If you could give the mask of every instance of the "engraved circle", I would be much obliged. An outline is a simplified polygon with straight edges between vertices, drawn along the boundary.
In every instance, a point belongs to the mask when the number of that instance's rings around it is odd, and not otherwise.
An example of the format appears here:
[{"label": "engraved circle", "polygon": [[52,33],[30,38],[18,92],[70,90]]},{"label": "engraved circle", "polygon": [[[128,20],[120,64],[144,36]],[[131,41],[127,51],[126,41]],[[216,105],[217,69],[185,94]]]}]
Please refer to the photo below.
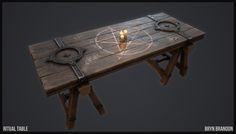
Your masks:
[{"label": "engraved circle", "polygon": [[[134,27],[128,27],[121,26],[119,27],[108,27],[100,32],[99,32],[95,38],[95,43],[98,48],[110,54],[125,55],[134,55],[146,51],[152,46],[153,42],[152,36],[143,29],[138,28]],[[126,50],[121,50],[119,46],[120,42],[119,41],[119,34],[121,30],[123,30],[126,29],[128,30],[128,34]]]}]

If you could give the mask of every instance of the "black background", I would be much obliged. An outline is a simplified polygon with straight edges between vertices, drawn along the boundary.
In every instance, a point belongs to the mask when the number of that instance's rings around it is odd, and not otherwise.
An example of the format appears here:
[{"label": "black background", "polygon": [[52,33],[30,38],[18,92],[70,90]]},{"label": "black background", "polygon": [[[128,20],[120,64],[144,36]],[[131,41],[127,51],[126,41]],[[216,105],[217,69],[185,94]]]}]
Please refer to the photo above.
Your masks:
[{"label": "black background", "polygon": [[234,52],[233,33],[233,3],[119,3],[51,3],[3,3],[2,8],[2,41],[2,73],[2,113],[2,125],[19,126],[24,125],[28,125],[30,131],[66,131],[64,113],[57,96],[47,97],[43,90],[28,51],[28,46],[35,43],[52,39],[59,36],[64,36],[77,33],[96,28],[145,16],[145,15],[164,12],[206,32],[206,36],[203,40],[198,41],[190,56],[188,73],[186,78],[181,78],[176,69],[174,72],[167,86],[163,87],[159,84],[159,77],[151,70],[147,64],[141,63],[108,75],[96,80],[92,81],[95,91],[102,101],[109,114],[105,117],[100,117],[87,97],[80,97],[78,107],[76,126],[72,131],[204,131],[204,126],[229,125],[233,126],[233,56]]}]

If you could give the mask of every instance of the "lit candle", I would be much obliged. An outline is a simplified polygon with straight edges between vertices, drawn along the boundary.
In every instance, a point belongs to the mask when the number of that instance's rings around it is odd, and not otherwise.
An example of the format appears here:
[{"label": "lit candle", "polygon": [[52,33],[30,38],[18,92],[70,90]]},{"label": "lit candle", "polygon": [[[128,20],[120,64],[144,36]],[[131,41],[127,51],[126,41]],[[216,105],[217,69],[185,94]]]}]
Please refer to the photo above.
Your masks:
[{"label": "lit candle", "polygon": [[122,30],[120,31],[120,35],[123,35],[124,34]]},{"label": "lit candle", "polygon": [[[126,29],[122,31],[121,29],[120,33],[120,42],[127,42],[127,35],[128,31]],[[122,36],[122,37],[121,38],[121,36]]]},{"label": "lit candle", "polygon": [[120,35],[121,42],[125,42],[124,41],[125,36],[124,35]]},{"label": "lit candle", "polygon": [[120,34],[119,38],[120,36],[119,40],[120,38],[120,43],[118,45],[120,50],[122,51],[126,49],[127,43],[127,30],[123,30],[123,32],[121,29]]},{"label": "lit candle", "polygon": [[127,35],[128,31],[126,29],[123,31],[125,39],[127,42]]},{"label": "lit candle", "polygon": [[125,42],[125,37],[123,31],[120,31],[120,41],[121,43]]}]

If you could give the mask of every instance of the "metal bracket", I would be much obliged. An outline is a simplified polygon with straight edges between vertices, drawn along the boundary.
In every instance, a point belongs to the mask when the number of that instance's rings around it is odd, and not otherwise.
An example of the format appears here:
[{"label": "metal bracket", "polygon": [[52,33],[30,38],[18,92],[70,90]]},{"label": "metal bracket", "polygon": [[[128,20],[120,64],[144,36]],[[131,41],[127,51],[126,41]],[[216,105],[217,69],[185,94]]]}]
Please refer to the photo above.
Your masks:
[{"label": "metal bracket", "polygon": [[179,22],[174,22],[167,20],[160,20],[160,21],[155,19],[152,15],[148,15],[146,16],[155,22],[155,26],[154,24],[155,28],[153,28],[157,31],[158,30],[168,32],[174,32],[187,39],[188,40],[192,39],[192,37],[186,34],[182,31],[180,31],[181,26]]},{"label": "metal bracket", "polygon": [[79,65],[78,67],[77,62],[82,58],[85,51],[85,49],[69,46],[65,46],[65,45],[60,38],[55,38],[54,40],[56,44],[59,48],[54,53],[50,54],[48,59],[47,60],[47,61],[52,62],[57,64],[66,65],[70,65],[76,76],[80,81],[78,82],[82,82],[85,76],[82,71],[81,72]]}]

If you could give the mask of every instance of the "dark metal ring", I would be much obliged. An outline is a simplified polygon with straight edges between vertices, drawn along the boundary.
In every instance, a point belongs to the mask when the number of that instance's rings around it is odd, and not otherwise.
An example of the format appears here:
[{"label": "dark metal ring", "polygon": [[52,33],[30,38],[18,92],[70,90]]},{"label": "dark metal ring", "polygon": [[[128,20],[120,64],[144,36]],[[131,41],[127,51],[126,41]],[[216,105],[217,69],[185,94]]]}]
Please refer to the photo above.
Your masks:
[{"label": "dark metal ring", "polygon": [[[178,22],[174,22],[166,20],[162,21],[157,21],[155,24],[155,30],[159,30],[169,32],[178,32],[180,29],[180,23]],[[173,24],[175,27],[174,28],[166,27],[159,25],[162,23],[166,23]]]},{"label": "dark metal ring", "polygon": [[[82,58],[83,54],[85,51],[84,49],[83,51],[83,49],[70,46],[66,47],[65,47],[57,49],[55,52],[50,55],[48,60],[46,61],[50,61],[60,64],[68,64],[72,65],[76,63],[76,62]],[[61,52],[65,50],[68,50],[66,49],[71,49],[76,51],[77,53],[77,55],[68,60],[62,60],[57,58],[56,55]]]}]

